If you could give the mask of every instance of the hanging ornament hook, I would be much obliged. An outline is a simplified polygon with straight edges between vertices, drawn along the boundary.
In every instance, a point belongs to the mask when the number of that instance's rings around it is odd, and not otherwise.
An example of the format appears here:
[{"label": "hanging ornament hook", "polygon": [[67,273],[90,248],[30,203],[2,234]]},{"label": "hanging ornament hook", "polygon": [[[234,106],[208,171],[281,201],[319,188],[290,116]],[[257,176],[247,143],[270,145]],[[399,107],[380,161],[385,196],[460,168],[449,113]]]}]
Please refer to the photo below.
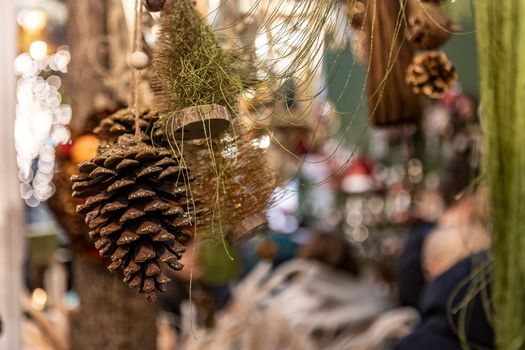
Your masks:
[{"label": "hanging ornament hook", "polygon": [[137,112],[138,108],[140,89],[141,70],[145,69],[149,64],[149,58],[145,52],[143,52],[142,37],[142,24],[143,6],[141,0],[135,0],[135,18],[132,48],[132,52],[129,57],[129,65],[133,68],[132,77],[132,94],[131,98],[132,112],[135,118],[135,137],[139,139],[141,134],[139,113]]}]

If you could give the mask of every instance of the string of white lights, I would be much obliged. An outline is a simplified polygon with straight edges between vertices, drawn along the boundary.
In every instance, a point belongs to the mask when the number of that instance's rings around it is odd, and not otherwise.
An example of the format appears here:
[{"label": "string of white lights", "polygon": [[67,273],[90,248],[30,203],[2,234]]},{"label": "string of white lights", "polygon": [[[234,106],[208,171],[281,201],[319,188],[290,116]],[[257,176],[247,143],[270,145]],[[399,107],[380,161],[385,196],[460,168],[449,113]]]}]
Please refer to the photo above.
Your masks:
[{"label": "string of white lights", "polygon": [[16,74],[18,78],[16,95],[17,99],[15,125],[15,145],[17,153],[17,162],[19,167],[20,193],[28,206],[35,207],[52,196],[55,190],[52,181],[55,169],[55,147],[60,144],[64,144],[70,141],[70,132],[68,128],[72,113],[70,105],[63,104],[60,89],[62,82],[59,73],[66,73],[70,58],[70,54],[66,47],[59,48],[55,54],[49,55],[47,45],[44,41],[35,41],[30,46],[29,53],[23,53],[16,57],[14,64]]}]

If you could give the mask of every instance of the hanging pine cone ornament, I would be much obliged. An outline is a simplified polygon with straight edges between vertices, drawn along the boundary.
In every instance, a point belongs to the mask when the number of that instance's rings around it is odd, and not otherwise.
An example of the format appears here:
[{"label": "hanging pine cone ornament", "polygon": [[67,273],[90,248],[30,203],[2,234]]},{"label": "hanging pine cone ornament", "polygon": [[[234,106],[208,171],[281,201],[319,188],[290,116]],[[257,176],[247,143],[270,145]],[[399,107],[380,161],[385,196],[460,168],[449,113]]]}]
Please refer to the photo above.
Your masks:
[{"label": "hanging pine cone ornament", "polygon": [[236,117],[235,107],[244,82],[247,77],[240,77],[238,59],[231,52],[221,47],[213,30],[195,7],[192,0],[166,1],[161,19],[158,39],[154,50],[152,64],[153,75],[152,80],[152,89],[156,96],[155,102],[167,126],[166,136],[174,141],[195,139],[218,138],[231,126],[232,118]]},{"label": "hanging pine cone ornament", "polygon": [[458,28],[450,18],[437,6],[433,4],[421,4],[417,3],[413,9],[408,21],[408,26],[406,30],[407,39],[419,50],[434,50],[443,45]]},{"label": "hanging pine cone ornament", "polygon": [[416,56],[408,68],[407,73],[406,82],[411,86],[415,94],[422,94],[430,98],[435,99],[442,98],[446,91],[451,88],[454,83],[458,78],[454,65],[443,52],[434,51],[430,51]]},{"label": "hanging pine cone ornament", "polygon": [[85,215],[85,221],[90,230],[89,234],[101,256],[111,258],[108,268],[111,272],[122,271],[125,283],[143,293],[148,301],[156,301],[158,291],[164,291],[169,279],[161,270],[162,262],[175,270],[180,270],[184,267],[179,261],[186,248],[184,244],[191,240],[191,232],[194,222],[187,193],[188,171],[171,152],[165,149],[150,146],[129,135],[124,135],[119,138],[117,143],[111,146],[92,160],[78,164],[79,174],[72,177],[73,187],[73,197],[86,199],[84,203],[77,206],[77,212]]},{"label": "hanging pine cone ornament", "polygon": [[[115,143],[119,137],[125,134],[134,134],[135,130],[135,117],[131,108],[126,108],[120,110],[113,114],[101,120],[98,126],[94,129],[94,133],[96,134],[102,139],[111,143]],[[150,141],[151,132],[155,124],[159,120],[160,116],[159,113],[148,109],[139,107],[137,111],[139,126],[141,130],[141,140],[145,142]]]}]

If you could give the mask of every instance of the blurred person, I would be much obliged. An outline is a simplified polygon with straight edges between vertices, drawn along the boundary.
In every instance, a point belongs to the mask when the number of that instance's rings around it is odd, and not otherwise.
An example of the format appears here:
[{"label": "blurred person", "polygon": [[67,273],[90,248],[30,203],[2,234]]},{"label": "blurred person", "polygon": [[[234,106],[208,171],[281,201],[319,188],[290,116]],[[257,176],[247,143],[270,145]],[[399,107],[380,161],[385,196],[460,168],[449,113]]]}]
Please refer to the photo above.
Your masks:
[{"label": "blurred person", "polygon": [[435,350],[490,349],[494,349],[494,337],[491,319],[493,313],[490,301],[490,259],[487,252],[483,252],[465,258],[430,281],[423,293],[420,308],[422,315],[422,321],[416,329],[396,346],[396,350]]},{"label": "blurred person", "polygon": [[399,300],[401,306],[409,306],[418,308],[422,292],[427,282],[424,275],[422,257],[422,251],[426,240],[433,231],[439,226],[462,225],[469,221],[472,209],[472,202],[468,195],[464,195],[478,175],[477,166],[471,166],[470,161],[473,153],[478,153],[471,146],[456,154],[447,164],[440,174],[439,193],[443,202],[444,211],[437,223],[417,219],[411,226],[400,257],[398,263],[398,278]]},{"label": "blurred person", "polygon": [[396,347],[397,350],[434,349],[462,349],[466,346],[475,349],[493,349],[493,331],[490,321],[491,310],[490,303],[490,259],[487,251],[490,247],[489,218],[485,187],[479,187],[475,193],[464,197],[454,206],[445,212],[439,221],[437,228],[428,236],[423,245],[423,270],[427,285],[423,291],[419,306],[422,317],[422,323]]},{"label": "blurred person", "polygon": [[482,186],[477,189],[473,194],[467,195],[463,198],[455,205],[448,209],[441,217],[436,228],[432,231],[423,244],[423,255],[422,264],[424,275],[427,280],[432,280],[446,271],[462,259],[488,249],[490,247],[491,239],[489,232],[488,208],[486,188]]},{"label": "blurred person", "polygon": [[421,293],[426,283],[423,272],[421,259],[423,243],[427,237],[435,227],[435,223],[423,221],[419,221],[412,224],[404,244],[403,249],[398,262],[397,281],[400,306],[409,306],[417,309]]}]

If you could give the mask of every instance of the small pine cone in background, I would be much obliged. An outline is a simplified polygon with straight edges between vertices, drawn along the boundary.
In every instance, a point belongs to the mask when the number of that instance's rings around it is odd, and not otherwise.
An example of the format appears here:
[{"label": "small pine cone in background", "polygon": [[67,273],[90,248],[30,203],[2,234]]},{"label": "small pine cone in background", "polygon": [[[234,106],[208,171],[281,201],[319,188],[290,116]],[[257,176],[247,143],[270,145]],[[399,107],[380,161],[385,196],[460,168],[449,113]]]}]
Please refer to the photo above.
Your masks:
[{"label": "small pine cone in background", "polygon": [[[135,117],[131,108],[126,108],[120,110],[106,118],[102,119],[98,126],[94,129],[94,133],[98,135],[102,139],[111,143],[115,143],[119,137],[125,134],[134,134],[135,130]],[[141,139],[145,142],[150,141],[150,135],[155,123],[159,120],[160,116],[158,112],[152,111],[144,108],[140,108],[136,111],[139,117],[139,125],[142,132]]]},{"label": "small pine cone in background", "polygon": [[458,77],[454,66],[443,52],[434,51],[430,51],[416,56],[408,68],[407,73],[406,82],[411,86],[415,94],[422,94],[430,98],[435,99],[442,98],[446,91],[451,88],[453,84],[457,81]]},{"label": "small pine cone in background", "polygon": [[158,291],[164,291],[169,279],[161,270],[162,262],[175,270],[180,270],[184,267],[179,261],[186,249],[184,245],[191,239],[191,232],[194,222],[187,193],[188,170],[181,166],[178,159],[169,150],[150,146],[129,135],[119,137],[118,142],[90,161],[78,164],[80,175],[72,176],[73,188],[73,197],[86,199],[84,203],[77,207],[77,212],[85,215],[85,221],[90,230],[89,234],[101,256],[110,257],[111,262],[108,268],[111,272],[122,271],[125,283],[145,294],[146,299],[150,301],[156,300]]},{"label": "small pine cone in background", "polygon": [[458,30],[458,26],[454,24],[452,20],[441,10],[436,5],[430,4],[419,4],[413,11],[408,20],[408,25],[406,31],[406,37],[418,50],[435,50],[444,44],[450,37],[454,31]]}]

